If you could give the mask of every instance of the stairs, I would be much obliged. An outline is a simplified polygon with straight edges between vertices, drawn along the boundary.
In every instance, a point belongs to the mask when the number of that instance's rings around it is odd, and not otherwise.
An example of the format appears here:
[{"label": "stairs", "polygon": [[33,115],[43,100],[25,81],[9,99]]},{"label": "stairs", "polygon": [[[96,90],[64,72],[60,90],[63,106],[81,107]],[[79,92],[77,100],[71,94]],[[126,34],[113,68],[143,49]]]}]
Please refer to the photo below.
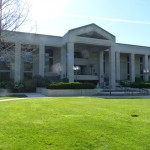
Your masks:
[{"label": "stairs", "polygon": [[135,88],[121,87],[122,88],[118,88],[114,90],[115,89],[104,89],[98,94],[101,96],[148,96],[150,94],[148,90],[149,89],[140,88],[142,89]]}]

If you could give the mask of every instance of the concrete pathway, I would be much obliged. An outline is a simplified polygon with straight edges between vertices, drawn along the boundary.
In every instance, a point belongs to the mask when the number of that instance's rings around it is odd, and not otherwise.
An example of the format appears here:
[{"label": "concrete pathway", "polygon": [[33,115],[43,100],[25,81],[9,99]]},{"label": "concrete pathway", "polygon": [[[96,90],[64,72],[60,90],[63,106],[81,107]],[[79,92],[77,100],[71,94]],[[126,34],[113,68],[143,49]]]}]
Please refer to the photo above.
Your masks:
[{"label": "concrete pathway", "polygon": [[[44,98],[45,97],[46,99],[46,96],[39,93],[22,93],[20,94],[24,94],[28,97],[22,98],[12,98],[4,99],[0,100],[0,102],[11,101],[22,100],[30,98]],[[17,94],[18,94],[18,93],[17,92]]]},{"label": "concrete pathway", "polygon": [[36,98],[47,97],[45,95],[38,93],[24,93],[27,97],[34,98],[34,97]]},{"label": "concrete pathway", "polygon": [[23,100],[28,98],[12,98],[10,99],[6,99],[0,100],[0,102],[1,102],[14,101],[19,100]]}]

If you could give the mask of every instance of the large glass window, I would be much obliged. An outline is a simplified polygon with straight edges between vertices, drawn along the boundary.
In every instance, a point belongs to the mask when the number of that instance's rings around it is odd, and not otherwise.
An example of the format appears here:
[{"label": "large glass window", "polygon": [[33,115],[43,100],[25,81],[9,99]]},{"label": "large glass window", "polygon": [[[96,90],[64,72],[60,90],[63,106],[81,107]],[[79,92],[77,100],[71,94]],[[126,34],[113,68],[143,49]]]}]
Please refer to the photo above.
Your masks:
[{"label": "large glass window", "polygon": [[13,54],[14,50],[14,45],[10,43],[1,43],[0,50],[0,70],[10,70],[10,66],[11,58],[15,57],[14,56],[14,52]]},{"label": "large glass window", "polygon": [[105,69],[106,65],[106,54],[104,52],[104,58],[103,67],[104,75],[106,72],[106,67]]},{"label": "large glass window", "polygon": [[74,52],[74,58],[83,58],[82,53],[80,52]]},{"label": "large glass window", "polygon": [[130,77],[130,56],[128,54],[127,59],[127,78],[129,81]]},{"label": "large glass window", "polygon": [[10,79],[10,70],[11,66],[12,58],[14,58],[14,44],[8,43],[1,43],[0,48],[0,78],[5,80],[6,78],[7,80]]},{"label": "large glass window", "polygon": [[53,50],[51,49],[46,49],[45,58],[45,72],[49,72],[53,71]]},{"label": "large glass window", "polygon": [[9,72],[5,71],[0,71],[0,81],[6,81],[10,79],[10,72],[8,71]]},{"label": "large glass window", "polygon": [[28,51],[24,52],[24,70],[27,71],[32,71],[33,63],[33,58],[32,51]]},{"label": "large glass window", "polygon": [[140,60],[140,77],[143,78],[143,69],[144,71],[143,64],[143,57],[141,55]]},{"label": "large glass window", "polygon": [[28,71],[32,72],[33,64],[33,48],[32,47],[27,45],[23,45],[22,48],[22,55],[24,62],[24,71]]},{"label": "large glass window", "polygon": [[0,70],[10,70],[10,64],[9,51],[8,49],[2,49],[4,50],[0,50]]},{"label": "large glass window", "polygon": [[22,57],[23,63],[22,61],[24,68],[24,79],[32,79],[33,69],[33,55],[34,51],[38,50],[37,49],[37,46],[31,45],[22,45]]}]

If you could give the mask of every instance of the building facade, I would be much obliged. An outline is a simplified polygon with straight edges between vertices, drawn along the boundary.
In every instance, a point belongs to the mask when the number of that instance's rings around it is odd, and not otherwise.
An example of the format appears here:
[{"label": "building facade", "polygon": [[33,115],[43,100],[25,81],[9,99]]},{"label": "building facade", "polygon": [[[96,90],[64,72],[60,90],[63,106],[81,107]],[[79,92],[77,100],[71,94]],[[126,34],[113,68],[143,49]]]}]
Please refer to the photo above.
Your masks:
[{"label": "building facade", "polygon": [[94,24],[87,25],[77,28],[70,30],[62,37],[18,32],[4,32],[4,43],[8,43],[11,44],[10,48],[4,46],[4,50],[1,50],[0,55],[0,75],[12,79],[16,82],[18,82],[24,79],[34,77],[35,75],[39,75],[45,77],[53,78],[57,77],[64,78],[68,78],[69,82],[79,81],[84,82],[90,82],[99,83],[101,87],[105,85],[103,84],[108,84],[112,88],[116,87],[120,80],[127,80],[134,81],[138,78],[147,81],[149,80],[150,60],[150,47],[122,44],[116,43],[115,36]]}]

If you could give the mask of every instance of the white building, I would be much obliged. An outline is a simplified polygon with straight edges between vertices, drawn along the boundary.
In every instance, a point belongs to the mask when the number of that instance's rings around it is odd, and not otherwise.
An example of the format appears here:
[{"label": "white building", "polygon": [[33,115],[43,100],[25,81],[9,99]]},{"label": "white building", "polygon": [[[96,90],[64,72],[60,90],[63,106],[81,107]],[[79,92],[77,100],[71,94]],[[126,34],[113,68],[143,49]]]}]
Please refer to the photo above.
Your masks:
[{"label": "white building", "polygon": [[[13,43],[13,47],[8,50],[4,50],[0,52],[0,72],[1,76],[9,77],[17,82],[26,78],[30,78],[36,75],[47,76],[52,79],[55,76],[61,76],[61,78],[68,78],[70,83],[76,80],[81,81],[89,81],[97,83],[98,81],[102,85],[107,82],[114,89],[118,81],[122,80],[126,80],[135,81],[136,78],[142,78],[147,82],[149,77],[150,61],[150,47],[130,45],[126,44],[120,44],[116,43],[115,36],[94,24],[87,25],[77,28],[70,30],[62,37],[46,35],[35,34],[18,32],[8,32],[8,31],[4,33],[4,41],[8,43]],[[76,75],[73,69],[74,66],[79,66],[78,75]],[[5,58],[7,52],[13,58]]]}]

